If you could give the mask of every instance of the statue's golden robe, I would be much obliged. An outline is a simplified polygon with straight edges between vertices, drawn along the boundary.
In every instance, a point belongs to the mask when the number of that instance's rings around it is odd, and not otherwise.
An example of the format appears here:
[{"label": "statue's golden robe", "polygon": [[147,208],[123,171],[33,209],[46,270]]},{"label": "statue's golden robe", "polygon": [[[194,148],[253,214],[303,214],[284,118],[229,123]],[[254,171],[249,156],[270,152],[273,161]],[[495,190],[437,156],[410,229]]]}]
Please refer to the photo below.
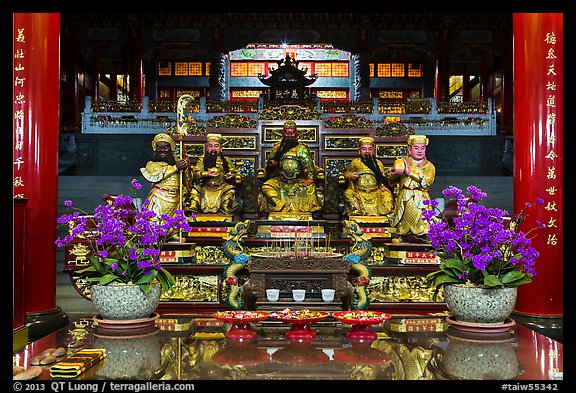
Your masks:
[{"label": "statue's golden robe", "polygon": [[[355,158],[349,165],[345,173],[345,177],[348,183],[348,188],[344,191],[345,211],[346,215],[365,216],[385,216],[393,209],[393,198],[392,193],[388,190],[383,191],[377,181],[374,173],[367,165],[362,162],[360,158]],[[353,182],[350,178],[350,174],[356,172],[360,177]],[[385,167],[379,160],[377,163],[383,175],[385,172]]]},{"label": "statue's golden robe", "polygon": [[208,170],[205,166],[202,158],[198,160],[193,170],[195,183],[191,190],[190,197],[190,209],[196,213],[222,213],[228,215],[234,214],[240,203],[236,200],[236,189],[233,185],[241,183],[242,177],[239,170],[228,157],[224,157],[227,160],[229,172],[233,173],[234,177],[230,180],[231,184],[226,180],[222,158],[218,157],[216,161],[216,167],[219,171],[218,176],[214,177],[204,177],[202,173]]},{"label": "statue's golden robe", "polygon": [[[300,142],[298,145],[287,151],[277,164],[275,175],[264,182],[261,187],[260,210],[271,212],[285,212],[308,213],[316,212],[321,210],[322,206],[319,200],[315,183],[304,185],[304,180],[309,179],[316,180],[316,169],[311,155],[307,147]],[[279,142],[273,146],[270,156],[274,156],[279,147]]]},{"label": "statue's golden robe", "polygon": [[[394,209],[390,217],[390,222],[391,226],[395,227],[397,234],[401,235],[412,234],[419,236],[427,234],[429,229],[429,224],[423,219],[422,210],[430,209],[430,205],[425,205],[422,201],[430,199],[429,188],[433,183],[435,178],[435,166],[427,160],[417,162],[408,156],[403,158],[408,163],[410,170],[410,175],[402,175],[397,179],[391,178],[391,184],[396,181],[394,193]],[[402,158],[395,160],[394,167],[403,167],[404,165]]]},{"label": "statue's golden robe", "polygon": [[180,175],[176,166],[163,162],[149,161],[145,167],[140,169],[145,179],[152,183],[152,187],[148,197],[148,203],[146,207],[154,212],[159,216],[166,214],[173,217],[174,210],[180,208]]}]

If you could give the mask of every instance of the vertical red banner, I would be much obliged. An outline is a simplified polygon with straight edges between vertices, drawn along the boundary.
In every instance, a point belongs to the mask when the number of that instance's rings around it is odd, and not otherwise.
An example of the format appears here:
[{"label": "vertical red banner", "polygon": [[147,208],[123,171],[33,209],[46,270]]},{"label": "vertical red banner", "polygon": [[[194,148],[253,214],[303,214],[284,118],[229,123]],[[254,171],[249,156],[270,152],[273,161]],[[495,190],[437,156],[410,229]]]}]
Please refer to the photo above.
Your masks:
[{"label": "vertical red banner", "polygon": [[56,284],[56,227],[58,170],[59,96],[59,56],[60,14],[48,13],[15,13],[13,17],[13,196],[29,199],[26,209],[24,240],[27,244],[24,263],[25,275],[23,288],[26,294],[26,313],[46,312],[55,310]]},{"label": "vertical red banner", "polygon": [[563,316],[563,162],[564,158],[563,147],[563,13],[518,13],[513,16],[514,29],[514,204],[516,213],[522,210],[526,203],[532,203],[539,197],[545,202],[541,205],[531,208],[522,229],[527,230],[542,223],[546,225],[545,229],[537,231],[531,243],[540,253],[535,266],[537,273],[531,283],[520,287],[515,312],[537,316]]}]

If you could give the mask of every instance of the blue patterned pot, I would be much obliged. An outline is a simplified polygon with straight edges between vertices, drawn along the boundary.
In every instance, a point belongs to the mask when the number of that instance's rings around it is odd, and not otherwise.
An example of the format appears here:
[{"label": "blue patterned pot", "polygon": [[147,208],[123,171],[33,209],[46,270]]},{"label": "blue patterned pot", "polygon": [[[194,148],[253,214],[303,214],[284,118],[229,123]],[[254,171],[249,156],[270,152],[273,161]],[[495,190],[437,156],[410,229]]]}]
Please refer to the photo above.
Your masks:
[{"label": "blue patterned pot", "polygon": [[149,318],[158,305],[160,299],[162,288],[160,284],[156,282],[149,293],[145,293],[136,285],[115,284],[103,285],[95,285],[91,287],[91,296],[92,302],[101,319],[108,320],[132,320]]},{"label": "blue patterned pot", "polygon": [[454,319],[462,322],[500,324],[504,323],[513,310],[516,302],[517,294],[517,287],[505,288],[486,288],[468,287],[457,284],[452,285],[446,285],[444,288],[444,296],[448,309],[453,315]]}]

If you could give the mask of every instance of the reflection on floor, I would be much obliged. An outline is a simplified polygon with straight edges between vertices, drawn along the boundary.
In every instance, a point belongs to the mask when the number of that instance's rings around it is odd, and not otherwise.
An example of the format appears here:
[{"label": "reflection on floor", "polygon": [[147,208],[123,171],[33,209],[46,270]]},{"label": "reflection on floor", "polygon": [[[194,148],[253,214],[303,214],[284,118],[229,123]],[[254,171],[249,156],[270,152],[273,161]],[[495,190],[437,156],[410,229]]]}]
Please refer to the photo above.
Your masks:
[{"label": "reflection on floor", "polygon": [[548,318],[544,318],[530,317],[516,314],[512,313],[511,318],[513,319],[518,323],[536,331],[561,343],[563,343],[563,318],[553,317]]}]

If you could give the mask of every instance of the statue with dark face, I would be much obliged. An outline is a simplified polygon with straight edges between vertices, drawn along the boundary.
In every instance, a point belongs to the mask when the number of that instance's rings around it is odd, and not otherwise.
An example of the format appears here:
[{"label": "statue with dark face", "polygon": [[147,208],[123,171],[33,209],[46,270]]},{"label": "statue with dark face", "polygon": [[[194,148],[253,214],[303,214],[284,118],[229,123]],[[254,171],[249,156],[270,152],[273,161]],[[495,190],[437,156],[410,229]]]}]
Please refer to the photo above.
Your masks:
[{"label": "statue with dark face", "polygon": [[154,158],[147,162],[146,166],[140,170],[145,179],[152,183],[152,187],[145,206],[156,213],[159,218],[163,213],[172,216],[175,209],[182,208],[180,197],[181,192],[180,187],[181,182],[180,175],[182,173],[184,177],[182,184],[188,184],[190,180],[189,164],[186,159],[176,159],[174,155],[176,144],[170,135],[163,133],[159,133],[154,138],[152,142],[152,147],[154,151]]}]

